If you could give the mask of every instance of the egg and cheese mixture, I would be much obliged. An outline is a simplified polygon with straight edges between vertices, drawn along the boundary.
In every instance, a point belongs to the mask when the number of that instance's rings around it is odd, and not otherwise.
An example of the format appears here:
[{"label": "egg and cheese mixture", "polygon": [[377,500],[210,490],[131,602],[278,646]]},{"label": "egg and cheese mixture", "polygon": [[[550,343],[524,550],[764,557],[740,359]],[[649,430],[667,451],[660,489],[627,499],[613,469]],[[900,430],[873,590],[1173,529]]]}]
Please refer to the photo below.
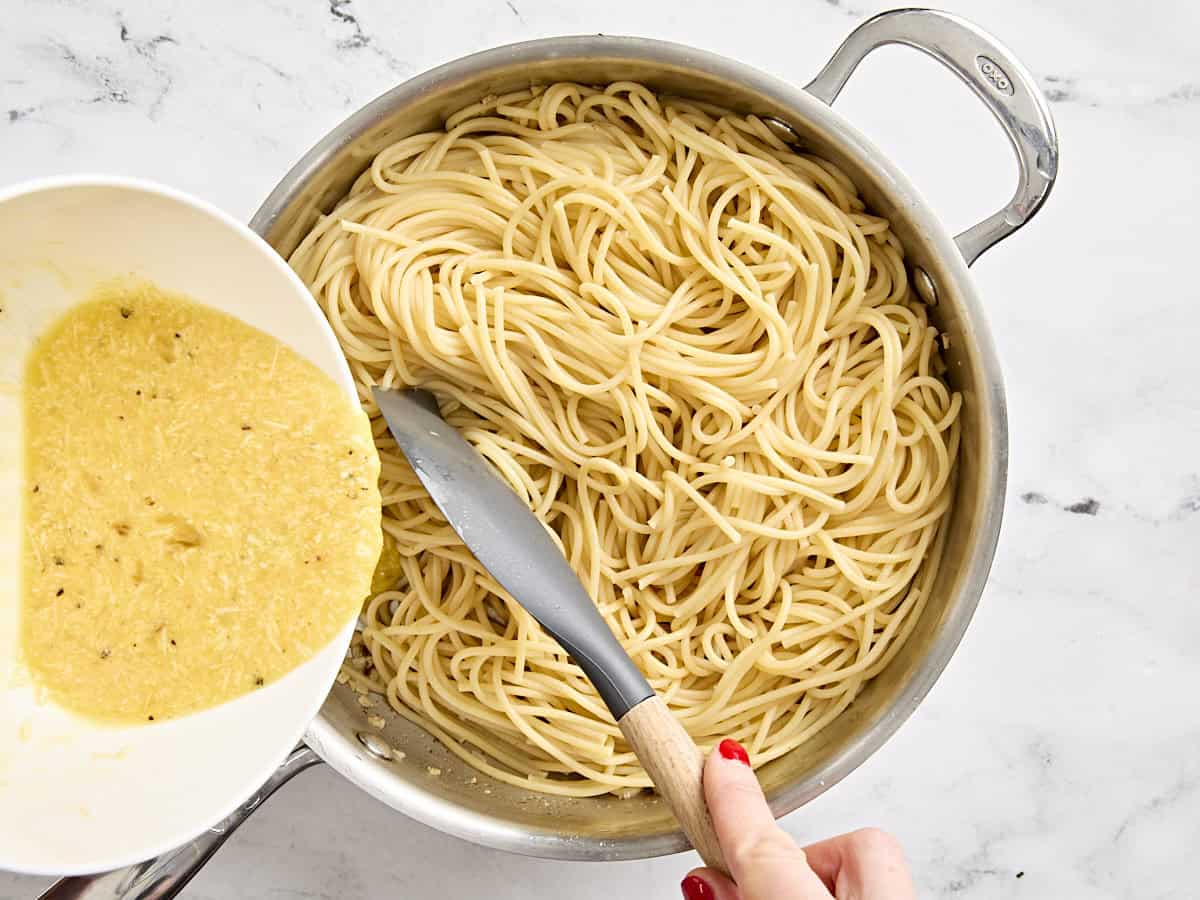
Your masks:
[{"label": "egg and cheese mixture", "polygon": [[158,721],[210,707],[276,680],[319,650],[354,616],[368,591],[381,547],[379,465],[366,415],[328,376],[278,340],[224,313],[139,282],[109,285],[59,320],[38,341],[27,363],[25,404],[26,485],[21,655],[35,682],[59,704],[89,717],[116,722]]}]

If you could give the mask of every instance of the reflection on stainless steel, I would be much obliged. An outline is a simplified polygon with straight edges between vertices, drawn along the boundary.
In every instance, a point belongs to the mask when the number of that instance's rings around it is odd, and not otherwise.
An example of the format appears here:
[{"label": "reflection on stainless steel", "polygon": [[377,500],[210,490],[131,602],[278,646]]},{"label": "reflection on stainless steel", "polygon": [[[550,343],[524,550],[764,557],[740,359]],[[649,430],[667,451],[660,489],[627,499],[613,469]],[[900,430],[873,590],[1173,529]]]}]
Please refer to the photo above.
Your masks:
[{"label": "reflection on stainless steel", "polygon": [[387,743],[379,734],[373,732],[359,731],[356,736],[360,743],[374,756],[383,760],[391,760],[393,756],[392,748]]}]

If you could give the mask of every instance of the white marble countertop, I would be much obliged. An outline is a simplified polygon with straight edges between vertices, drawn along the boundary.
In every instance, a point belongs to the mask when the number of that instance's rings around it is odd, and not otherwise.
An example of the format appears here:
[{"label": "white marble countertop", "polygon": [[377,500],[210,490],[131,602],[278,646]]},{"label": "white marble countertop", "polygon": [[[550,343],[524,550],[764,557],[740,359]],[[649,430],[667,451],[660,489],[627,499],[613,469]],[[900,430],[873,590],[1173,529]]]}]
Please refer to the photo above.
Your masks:
[{"label": "white marble countertop", "polygon": [[[1013,0],[1005,5],[974,0],[947,4],[999,36],[1038,74],[1052,101],[1063,144],[1060,184],[1035,223],[984,257],[974,269],[1004,366],[1010,404],[1012,459],[1005,527],[989,587],[966,639],[930,697],[885,748],[844,782],[784,822],[806,840],[871,823],[896,831],[905,844],[925,898],[1196,898],[1195,857],[1200,840],[1200,394],[1200,280],[1196,276],[1200,207],[1200,56],[1194,51],[1200,16],[1194,4]],[[198,4],[144,0],[2,0],[0,18],[0,185],[35,176],[84,170],[144,175],[199,194],[245,220],[296,158],[354,108],[424,68],[475,50],[535,36],[603,31],[666,38],[711,49],[802,84],[852,26],[882,6],[873,0],[697,0],[689,5],[626,0],[571,4],[536,0],[236,0]],[[473,847],[404,819],[326,770],[315,770],[278,795],[238,833],[185,893],[192,898],[675,898],[689,859],[586,865],[526,859]],[[1015,170],[1003,138],[963,86],[912,51],[887,49],[868,62],[838,105],[912,175],[950,227],[962,228],[998,208],[1011,190]],[[0,873],[0,898],[33,897],[45,881]]]}]

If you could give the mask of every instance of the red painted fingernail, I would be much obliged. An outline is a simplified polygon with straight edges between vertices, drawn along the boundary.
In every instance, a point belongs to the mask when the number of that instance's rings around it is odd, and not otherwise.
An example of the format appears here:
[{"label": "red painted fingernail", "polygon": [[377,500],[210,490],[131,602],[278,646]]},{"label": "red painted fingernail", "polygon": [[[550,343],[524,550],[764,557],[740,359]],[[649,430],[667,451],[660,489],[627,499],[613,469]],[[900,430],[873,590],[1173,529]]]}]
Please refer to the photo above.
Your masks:
[{"label": "red painted fingernail", "polygon": [[702,879],[695,875],[688,875],[681,883],[681,888],[683,896],[686,900],[715,900],[715,894],[710,886]]},{"label": "red painted fingernail", "polygon": [[718,746],[718,750],[721,756],[726,759],[738,761],[750,767],[750,760],[747,751],[737,741],[730,739],[726,739],[721,741]]}]

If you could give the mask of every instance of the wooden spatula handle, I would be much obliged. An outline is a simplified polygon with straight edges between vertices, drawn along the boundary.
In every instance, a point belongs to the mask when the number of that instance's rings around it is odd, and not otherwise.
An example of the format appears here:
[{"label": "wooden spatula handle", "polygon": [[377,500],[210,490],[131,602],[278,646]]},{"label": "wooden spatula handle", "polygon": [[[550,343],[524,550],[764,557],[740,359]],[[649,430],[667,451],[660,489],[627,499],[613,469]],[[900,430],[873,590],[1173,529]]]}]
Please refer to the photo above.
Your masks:
[{"label": "wooden spatula handle", "polygon": [[704,761],[703,754],[671,713],[661,698],[654,696],[637,704],[619,720],[618,725],[662,797],[666,800],[693,846],[707,865],[729,874],[704,797],[702,777]]}]

